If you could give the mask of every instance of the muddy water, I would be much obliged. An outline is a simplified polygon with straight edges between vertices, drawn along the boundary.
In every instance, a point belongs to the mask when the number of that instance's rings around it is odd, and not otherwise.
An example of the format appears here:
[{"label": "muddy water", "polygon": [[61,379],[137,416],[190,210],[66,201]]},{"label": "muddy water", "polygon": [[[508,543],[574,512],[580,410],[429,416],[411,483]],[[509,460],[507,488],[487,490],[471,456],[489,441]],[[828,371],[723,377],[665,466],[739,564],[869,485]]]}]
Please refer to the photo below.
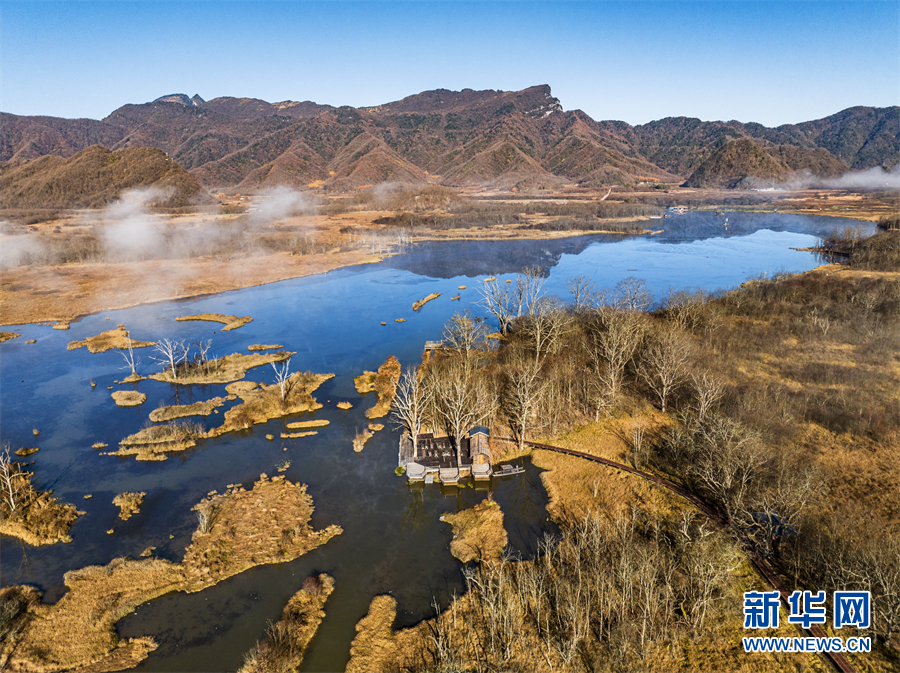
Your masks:
[{"label": "muddy water", "polygon": [[[256,568],[194,595],[174,594],[145,605],[118,625],[121,636],[153,635],[161,644],[140,669],[178,671],[233,670],[309,574],[329,572],[337,585],[326,607],[327,615],[304,663],[305,670],[343,670],[356,625],[374,595],[389,592],[398,599],[398,628],[433,615],[433,601],[442,606],[463,587],[460,565],[449,555],[450,527],[438,520],[442,513],[469,507],[487,496],[487,490],[410,487],[393,473],[399,434],[389,427],[372,438],[361,455],[351,450],[352,435],[367,424],[363,411],[375,402],[356,393],[352,378],[365,369],[374,370],[391,353],[405,365],[419,362],[423,341],[440,338],[441,325],[453,312],[468,307],[477,312],[477,276],[497,275],[500,283],[527,264],[542,266],[548,275],[546,290],[566,298],[566,280],[582,273],[601,286],[612,286],[627,275],[644,278],[659,297],[667,287],[728,288],[759,272],[802,271],[818,265],[812,253],[792,251],[851,221],[793,216],[729,214],[729,227],[713,214],[689,214],[649,223],[667,231],[655,237],[628,238],[596,236],[544,241],[422,244],[384,262],[190,301],[160,304],[88,316],[64,332],[37,325],[12,328],[23,336],[0,346],[0,442],[42,448],[33,457],[34,483],[87,512],[72,528],[73,543],[35,549],[6,536],[0,540],[2,584],[34,583],[51,603],[64,594],[63,573],[124,555],[135,557],[151,545],[161,557],[179,561],[197,523],[189,509],[210,491],[237,482],[249,487],[262,471],[272,475],[279,460],[291,459],[287,478],[307,484],[316,505],[313,525],[341,524],[345,533],[293,563]],[[113,384],[128,374],[117,351],[91,355],[86,349],[66,351],[66,344],[124,323],[137,340],[212,338],[215,355],[244,351],[252,343],[278,343],[295,352],[291,368],[337,374],[314,394],[325,408],[206,441],[165,461],[149,463],[98,455],[94,442],[115,443],[144,426],[150,411],[161,404],[185,403],[225,394],[223,385],[181,387],[147,380],[130,386]],[[539,536],[554,531],[545,511],[546,496],[535,468],[529,464],[526,475],[493,481],[492,493],[505,512],[511,547],[525,557],[534,553]],[[254,316],[253,323],[225,333],[217,323],[175,322],[175,316],[206,312]],[[314,437],[278,440],[287,422],[310,417],[332,421]],[[111,501],[117,492],[147,491],[141,513],[122,523]],[[149,396],[143,407],[116,408],[107,386],[137,390]],[[248,371],[248,380],[272,382],[271,367]],[[410,304],[432,292],[444,293],[415,314]],[[146,374],[159,368],[142,348],[140,371]],[[206,427],[220,424],[226,407],[203,421]],[[449,302],[459,285],[468,285],[459,302]],[[335,408],[339,400],[355,404],[349,412]]]}]

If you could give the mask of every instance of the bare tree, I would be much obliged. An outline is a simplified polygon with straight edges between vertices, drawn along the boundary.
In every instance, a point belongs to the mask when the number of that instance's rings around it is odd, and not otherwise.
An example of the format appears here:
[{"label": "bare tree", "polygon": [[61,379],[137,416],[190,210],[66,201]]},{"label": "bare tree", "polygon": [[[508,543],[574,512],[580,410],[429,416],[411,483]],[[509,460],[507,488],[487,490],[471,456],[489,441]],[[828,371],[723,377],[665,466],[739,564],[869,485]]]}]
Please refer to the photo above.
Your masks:
[{"label": "bare tree", "polygon": [[10,457],[9,448],[8,443],[0,455],[0,489],[2,489],[2,500],[8,507],[10,512],[14,512],[20,503],[21,483],[21,471],[19,467],[19,463],[13,462]]},{"label": "bare tree", "polygon": [[173,378],[177,379],[177,366],[187,358],[188,350],[185,346],[184,341],[176,341],[168,339],[162,339],[153,349],[160,354],[160,358],[151,356],[153,360],[161,364],[172,373]]},{"label": "bare tree", "polygon": [[432,389],[427,378],[421,377],[415,367],[410,366],[406,369],[399,382],[392,405],[393,406],[392,417],[398,427],[407,431],[410,435],[412,442],[414,459],[418,458],[417,445],[417,439],[426,420],[431,407]]},{"label": "bare tree", "polygon": [[295,381],[290,374],[290,365],[291,357],[276,365],[276,363],[271,363],[276,377],[276,381],[280,389],[282,402],[284,402],[292,389]]},{"label": "bare tree", "polygon": [[490,312],[497,319],[500,332],[505,336],[516,315],[516,298],[512,293],[510,287],[506,283],[490,282],[482,282],[479,289],[482,299],[478,304]]},{"label": "bare tree", "polygon": [[455,313],[445,325],[443,332],[444,342],[450,348],[463,353],[467,356],[479,348],[484,342],[486,334],[486,329],[481,319],[473,316],[467,308],[463,313]]},{"label": "bare tree", "polygon": [[594,282],[582,274],[571,278],[567,282],[567,287],[573,298],[575,311],[579,313],[587,310],[591,308],[595,305],[596,294]]},{"label": "bare tree", "polygon": [[694,408],[698,418],[702,421],[716,406],[721,400],[724,395],[724,383],[707,371],[702,371],[698,374],[695,370],[690,375],[691,384],[694,394]]},{"label": "bare tree", "polygon": [[640,365],[639,372],[641,377],[659,398],[661,405],[661,410],[665,413],[667,409],[667,403],[672,395],[687,378],[687,366],[691,353],[690,343],[679,333],[672,330],[660,330],[654,336],[650,345],[644,353]]},{"label": "bare tree", "polygon": [[555,296],[537,298],[528,314],[520,319],[517,323],[517,330],[521,324],[521,330],[525,335],[535,353],[535,357],[540,360],[547,355],[556,353],[559,349],[563,338],[571,323],[571,317],[562,302]]},{"label": "bare tree", "polygon": [[631,276],[617,283],[615,287],[615,305],[620,308],[628,309],[638,311],[644,311],[648,309],[653,302],[653,296],[644,280]]},{"label": "bare tree", "polygon": [[136,359],[133,349],[132,341],[129,336],[127,339],[127,351],[120,351],[120,354],[125,361],[126,365],[121,369],[129,369],[132,376],[136,376],[136,366],[140,363],[140,359]]},{"label": "bare tree", "polygon": [[542,269],[537,266],[525,266],[521,273],[516,279],[516,289],[515,300],[516,316],[520,316],[526,312],[531,312],[542,294],[545,279]]},{"label": "bare tree", "polygon": [[470,360],[454,358],[429,368],[429,376],[433,377],[428,384],[434,392],[436,410],[448,433],[454,439],[458,466],[461,461],[461,440],[464,434],[473,427],[482,423],[492,416],[496,408],[497,401],[484,376]]},{"label": "bare tree", "polygon": [[626,368],[633,358],[646,332],[646,318],[641,314],[631,311],[624,311],[606,307],[597,310],[589,328],[592,336],[592,344],[586,347],[591,361],[598,395],[595,409],[611,406],[617,402],[624,384]]},{"label": "bare tree", "polygon": [[503,410],[518,439],[520,452],[524,447],[524,443],[531,420],[539,408],[541,399],[545,392],[549,383],[546,377],[542,375],[541,363],[538,359],[529,357],[521,351],[517,349],[504,369],[506,380],[503,398]]}]

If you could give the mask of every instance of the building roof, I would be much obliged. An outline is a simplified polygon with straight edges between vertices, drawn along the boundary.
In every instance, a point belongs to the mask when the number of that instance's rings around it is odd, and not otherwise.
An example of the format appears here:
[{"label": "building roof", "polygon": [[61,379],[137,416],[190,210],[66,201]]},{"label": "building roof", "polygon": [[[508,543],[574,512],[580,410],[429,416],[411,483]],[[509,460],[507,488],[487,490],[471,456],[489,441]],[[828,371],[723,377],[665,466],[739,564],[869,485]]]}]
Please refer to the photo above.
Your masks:
[{"label": "building roof", "polygon": [[490,436],[490,432],[488,428],[480,425],[472,427],[469,432],[469,438],[473,437],[477,434],[483,434],[489,437]]}]

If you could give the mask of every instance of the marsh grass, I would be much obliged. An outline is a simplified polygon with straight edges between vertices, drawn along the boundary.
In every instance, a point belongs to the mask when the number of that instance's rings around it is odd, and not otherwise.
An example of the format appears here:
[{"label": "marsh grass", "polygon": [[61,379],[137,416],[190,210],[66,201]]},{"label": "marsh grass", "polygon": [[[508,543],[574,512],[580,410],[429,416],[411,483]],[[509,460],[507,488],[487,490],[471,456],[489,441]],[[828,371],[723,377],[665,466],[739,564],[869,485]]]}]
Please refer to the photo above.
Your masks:
[{"label": "marsh grass", "polygon": [[112,503],[120,509],[119,519],[128,520],[134,514],[139,514],[146,492],[124,492],[115,496]]},{"label": "marsh grass", "polygon": [[197,438],[203,436],[204,430],[201,424],[190,421],[173,421],[164,425],[153,425],[148,421],[144,428],[137,433],[131,435],[120,441],[118,451],[109,453],[108,455],[126,456],[135,455],[138,461],[161,461],[167,459],[166,453],[182,451],[195,446]]},{"label": "marsh grass", "polygon": [[269,625],[264,639],[260,642],[246,655],[239,673],[288,673],[298,670],[301,664],[306,650],[325,615],[323,608],[334,587],[334,579],[325,573],[318,576],[310,576],[305,580],[301,589],[290,598],[279,620]]},{"label": "marsh grass", "polygon": [[[229,331],[237,329],[251,322],[253,318],[249,316],[239,317],[234,315],[230,315],[215,313],[207,313],[195,315],[176,317],[176,321],[205,321],[221,323],[225,325],[221,331]],[[251,347],[250,350],[263,350],[261,349],[256,349]]]},{"label": "marsh grass", "polygon": [[323,407],[311,395],[322,383],[334,377],[334,374],[314,374],[310,372],[296,372],[288,378],[287,393],[283,399],[281,389],[278,384],[270,385],[262,384],[257,388],[236,392],[243,402],[225,412],[223,425],[210,431],[207,436],[216,436],[232,431],[246,429],[255,424],[263,423],[269,420],[297,413],[314,411]]},{"label": "marsh grass", "polygon": [[157,646],[150,637],[119,641],[115,623],[145,602],[174,591],[196,592],[259,564],[288,562],[343,532],[337,525],[316,532],[308,524],[314,508],[305,486],[293,484],[280,477],[269,479],[263,474],[250,492],[235,484],[224,495],[211,494],[193,509],[209,513],[205,530],[196,530],[181,564],[155,558],[136,560],[117,558],[105,566],[92,566],[66,573],[64,579],[68,590],[56,604],[40,604],[38,592],[26,587],[13,587],[0,590],[0,655],[8,657],[3,670],[45,673],[79,670],[119,670],[137,665]]},{"label": "marsh grass", "polygon": [[150,415],[150,420],[154,422],[163,422],[185,417],[198,416],[208,416],[212,414],[213,410],[224,405],[228,398],[222,397],[216,397],[209,400],[196,402],[191,404],[185,405],[162,406],[152,411]]},{"label": "marsh grass", "polygon": [[442,515],[442,520],[452,526],[453,536],[450,547],[451,554],[464,564],[473,561],[483,562],[500,558],[507,543],[507,534],[503,524],[503,513],[499,505],[491,500],[483,500],[471,508],[455,513]]},{"label": "marsh grass", "polygon": [[376,405],[366,411],[366,418],[375,419],[386,416],[390,411],[402,369],[400,364],[395,356],[390,355],[379,368],[372,386],[378,397]]},{"label": "marsh grass", "polygon": [[143,342],[131,339],[129,336],[129,331],[125,329],[123,325],[119,325],[116,329],[103,332],[95,336],[88,337],[84,340],[78,341],[78,340],[68,343],[67,350],[72,350],[85,347],[92,353],[101,353],[113,349],[128,350],[129,346],[132,348],[142,348],[155,345],[155,342]]},{"label": "marsh grass", "polygon": [[147,397],[146,394],[135,391],[129,391],[122,390],[118,391],[114,391],[111,395],[117,406],[122,407],[134,407],[142,405],[146,401]]},{"label": "marsh grass", "polygon": [[[34,546],[39,546],[72,541],[69,531],[75,520],[84,513],[78,511],[74,505],[61,503],[52,495],[52,491],[37,491],[31,483],[32,473],[24,470],[23,463],[5,462],[2,467],[4,478],[8,475],[9,480],[4,479],[4,497],[0,498],[0,533],[16,537]],[[15,507],[11,507],[9,495],[11,490],[14,494],[13,500]]]},{"label": "marsh grass", "polygon": [[169,367],[164,372],[152,374],[149,378],[162,382],[182,384],[218,384],[236,382],[244,378],[249,369],[272,363],[285,361],[297,353],[281,351],[276,353],[236,353],[210,360],[196,359],[180,363],[176,368],[176,376]]}]

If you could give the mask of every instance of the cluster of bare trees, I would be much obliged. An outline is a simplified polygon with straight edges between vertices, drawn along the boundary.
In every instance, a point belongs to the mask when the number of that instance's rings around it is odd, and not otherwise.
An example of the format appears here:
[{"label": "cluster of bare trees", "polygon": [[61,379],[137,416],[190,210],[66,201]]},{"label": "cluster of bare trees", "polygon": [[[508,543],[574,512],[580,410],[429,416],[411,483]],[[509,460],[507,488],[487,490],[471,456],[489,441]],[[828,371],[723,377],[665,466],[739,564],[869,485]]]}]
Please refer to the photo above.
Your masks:
[{"label": "cluster of bare trees", "polygon": [[740,553],[724,534],[712,532],[689,517],[678,521],[648,522],[640,511],[634,510],[608,520],[593,515],[563,527],[560,537],[543,539],[539,556],[534,561],[517,562],[505,555],[500,561],[465,569],[468,603],[464,608],[453,606],[432,623],[425,643],[426,659],[422,667],[428,670],[636,670],[644,669],[660,644],[704,632],[724,613],[724,601],[737,602],[729,576],[739,563]]},{"label": "cluster of bare trees", "polygon": [[[169,339],[161,339],[153,350],[158,354],[150,358],[164,367],[164,371],[170,373],[174,379],[178,379],[179,375],[204,374],[210,373],[215,359],[209,357],[212,340],[201,340],[197,342],[188,342]],[[134,360],[123,355],[134,373]],[[191,352],[195,347],[197,352],[191,358]]]},{"label": "cluster of bare trees", "polygon": [[0,454],[0,511],[4,510],[7,516],[14,515],[27,498],[30,492],[28,487],[27,476],[21,469],[21,464],[11,459],[8,443]]}]

